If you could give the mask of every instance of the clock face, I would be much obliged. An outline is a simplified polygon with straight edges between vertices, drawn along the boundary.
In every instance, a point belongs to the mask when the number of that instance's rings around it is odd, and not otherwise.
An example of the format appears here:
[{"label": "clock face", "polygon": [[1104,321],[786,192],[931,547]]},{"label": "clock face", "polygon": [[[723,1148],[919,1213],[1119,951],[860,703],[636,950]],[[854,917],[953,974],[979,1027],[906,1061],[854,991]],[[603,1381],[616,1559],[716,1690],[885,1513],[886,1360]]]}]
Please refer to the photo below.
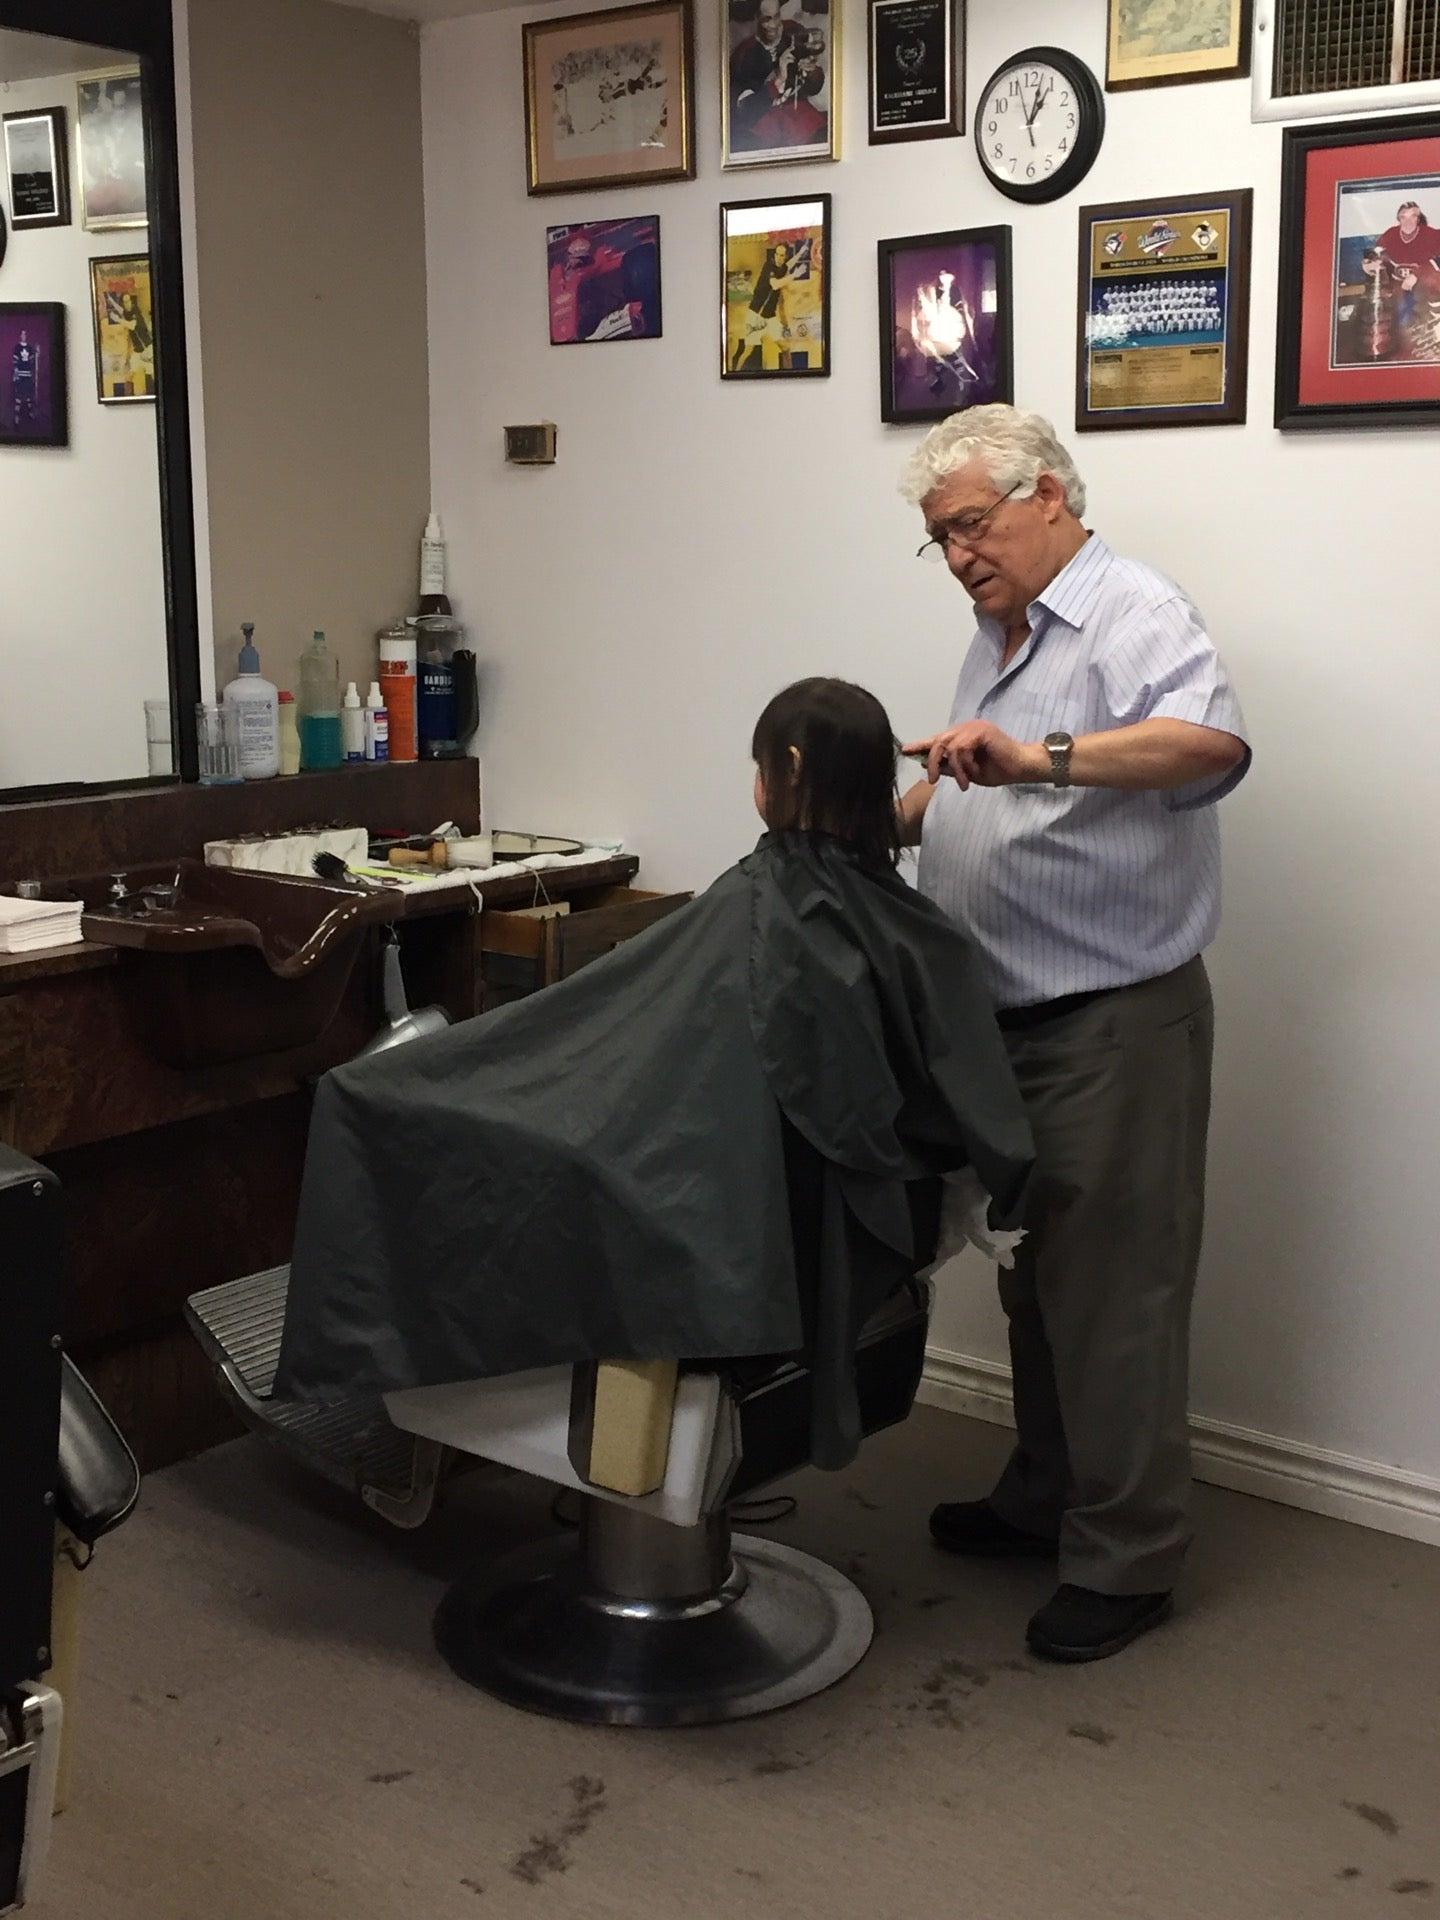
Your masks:
[{"label": "clock face", "polygon": [[976,112],[975,133],[979,158],[994,184],[1013,198],[1038,201],[1055,198],[1079,182],[1097,155],[1103,119],[1103,101],[1091,74],[1078,62],[1056,60],[1054,49],[1035,49],[999,70],[985,88]]}]

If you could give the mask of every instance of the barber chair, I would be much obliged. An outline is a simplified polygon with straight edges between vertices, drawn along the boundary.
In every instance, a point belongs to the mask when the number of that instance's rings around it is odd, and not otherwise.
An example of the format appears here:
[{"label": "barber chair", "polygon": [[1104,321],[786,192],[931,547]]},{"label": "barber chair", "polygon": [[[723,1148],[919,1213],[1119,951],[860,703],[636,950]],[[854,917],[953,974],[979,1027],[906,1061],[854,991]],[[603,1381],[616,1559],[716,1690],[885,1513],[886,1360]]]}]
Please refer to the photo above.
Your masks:
[{"label": "barber chair", "polygon": [[[459,1677],[511,1704],[573,1720],[631,1726],[696,1725],[743,1718],[797,1702],[837,1682],[865,1655],[874,1631],[869,1606],[856,1586],[832,1567],[782,1544],[731,1533],[729,1508],[811,1461],[809,1365],[794,1357],[681,1367],[673,1362],[581,1363],[316,1407],[273,1401],[270,1394],[283,1330],[287,1268],[197,1294],[186,1309],[193,1329],[249,1424],[357,1491],[371,1508],[400,1526],[417,1526],[430,1510],[443,1477],[458,1464],[483,1462],[533,1475],[580,1497],[580,1526],[463,1577],[445,1596],[434,1623],[438,1649]],[[919,1277],[900,1288],[866,1324],[856,1348],[856,1379],[862,1431],[867,1437],[909,1416],[923,1369],[933,1288]]]},{"label": "barber chair", "polygon": [[[870,1607],[856,1586],[835,1569],[790,1547],[730,1532],[729,1506],[811,1462],[812,1369],[797,1356],[687,1366],[675,1361],[586,1363],[322,1404],[280,1401],[272,1394],[284,1327],[289,1269],[282,1266],[209,1289],[189,1299],[186,1319],[246,1423],[401,1527],[422,1525],[445,1478],[463,1463],[523,1471],[580,1496],[579,1532],[547,1540],[457,1582],[445,1596],[434,1622],[438,1649],[460,1678],[514,1705],[582,1722],[637,1726],[697,1725],[739,1719],[792,1704],[836,1683],[862,1659],[874,1634]],[[919,1277],[901,1286],[861,1330],[855,1361],[861,1433],[866,1437],[909,1416],[922,1374],[933,1289]],[[801,1298],[813,1297],[819,1271],[821,1160],[786,1122],[785,1145]],[[933,1247],[938,1225],[938,1191],[912,1192],[918,1246]]]},{"label": "barber chair", "polygon": [[[138,1497],[139,1476],[133,1457],[87,1384],[60,1350],[61,1237],[59,1188],[53,1174],[0,1145],[0,1323],[0,1417],[5,1424],[0,1453],[0,1821],[0,1915],[21,1907],[43,1864],[61,1769],[62,1698],[72,1684],[74,1610],[64,1589],[99,1537],[126,1518]],[[60,1687],[40,1682],[47,1671]]]}]

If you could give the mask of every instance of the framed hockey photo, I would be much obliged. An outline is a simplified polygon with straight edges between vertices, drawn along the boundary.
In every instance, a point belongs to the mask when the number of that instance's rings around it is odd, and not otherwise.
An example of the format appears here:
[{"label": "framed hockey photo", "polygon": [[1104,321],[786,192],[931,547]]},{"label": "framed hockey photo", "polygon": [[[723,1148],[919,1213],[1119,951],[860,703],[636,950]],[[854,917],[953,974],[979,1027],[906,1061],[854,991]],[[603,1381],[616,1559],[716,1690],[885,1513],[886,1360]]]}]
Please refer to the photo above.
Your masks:
[{"label": "framed hockey photo", "polygon": [[1240,424],[1247,418],[1248,356],[1252,189],[1084,207],[1080,216],[1076,399],[1076,430]]},{"label": "framed hockey photo", "polygon": [[71,222],[69,169],[65,109],[59,106],[41,110],[19,111],[6,114],[3,121],[4,159],[12,226],[17,231],[68,226]]},{"label": "framed hockey photo", "polygon": [[643,4],[526,23],[523,30],[528,190],[532,194],[693,178],[693,32],[690,0],[652,0]]},{"label": "framed hockey photo", "polygon": [[140,71],[127,70],[79,80],[77,88],[77,142],[83,226],[90,231],[142,228],[148,221],[143,94]]},{"label": "framed hockey photo", "polygon": [[1275,424],[1283,429],[1440,424],[1440,116],[1433,112],[1286,129],[1283,148]]},{"label": "framed hockey photo", "polygon": [[725,0],[721,105],[723,169],[838,159],[840,142],[841,73],[840,58],[841,12],[837,0]]},{"label": "framed hockey photo", "polygon": [[726,379],[825,377],[831,372],[830,309],[830,195],[819,195],[806,199],[733,203],[721,206],[722,300],[722,377]]},{"label": "framed hockey photo", "polygon": [[963,0],[869,0],[868,95],[870,145],[961,135],[965,131],[964,62],[965,24]]},{"label": "framed hockey photo", "polygon": [[881,420],[898,424],[930,423],[971,405],[1013,401],[1011,228],[1003,225],[883,240],[878,243]]},{"label": "framed hockey photo", "polygon": [[59,303],[0,303],[0,447],[36,447],[63,448],[69,445],[67,402],[66,308]]}]

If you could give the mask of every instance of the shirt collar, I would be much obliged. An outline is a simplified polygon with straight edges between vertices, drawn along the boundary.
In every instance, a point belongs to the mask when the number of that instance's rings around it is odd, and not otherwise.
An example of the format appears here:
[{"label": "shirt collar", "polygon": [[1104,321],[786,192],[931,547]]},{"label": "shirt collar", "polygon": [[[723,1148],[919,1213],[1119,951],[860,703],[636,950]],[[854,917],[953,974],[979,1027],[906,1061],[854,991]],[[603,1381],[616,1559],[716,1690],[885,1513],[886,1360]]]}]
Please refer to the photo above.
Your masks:
[{"label": "shirt collar", "polygon": [[1092,533],[1073,557],[1036,597],[1029,609],[1034,627],[1034,609],[1039,608],[1078,631],[1093,609],[1106,573],[1114,557],[1112,551],[1101,537]]}]

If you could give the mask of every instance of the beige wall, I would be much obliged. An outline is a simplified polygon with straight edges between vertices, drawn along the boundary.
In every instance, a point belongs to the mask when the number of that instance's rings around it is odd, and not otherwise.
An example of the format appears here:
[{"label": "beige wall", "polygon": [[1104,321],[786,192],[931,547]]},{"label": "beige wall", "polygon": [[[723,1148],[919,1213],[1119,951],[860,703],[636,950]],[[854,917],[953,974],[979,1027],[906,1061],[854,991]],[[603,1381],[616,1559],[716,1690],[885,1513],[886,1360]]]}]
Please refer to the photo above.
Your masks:
[{"label": "beige wall", "polygon": [[189,0],[199,301],[218,684],[233,677],[240,622],[254,619],[264,672],[281,686],[296,686],[298,653],[313,627],[324,627],[340,657],[342,679],[372,677],[376,628],[414,607],[418,544],[429,502],[427,332],[418,40],[407,24],[311,0]]}]

